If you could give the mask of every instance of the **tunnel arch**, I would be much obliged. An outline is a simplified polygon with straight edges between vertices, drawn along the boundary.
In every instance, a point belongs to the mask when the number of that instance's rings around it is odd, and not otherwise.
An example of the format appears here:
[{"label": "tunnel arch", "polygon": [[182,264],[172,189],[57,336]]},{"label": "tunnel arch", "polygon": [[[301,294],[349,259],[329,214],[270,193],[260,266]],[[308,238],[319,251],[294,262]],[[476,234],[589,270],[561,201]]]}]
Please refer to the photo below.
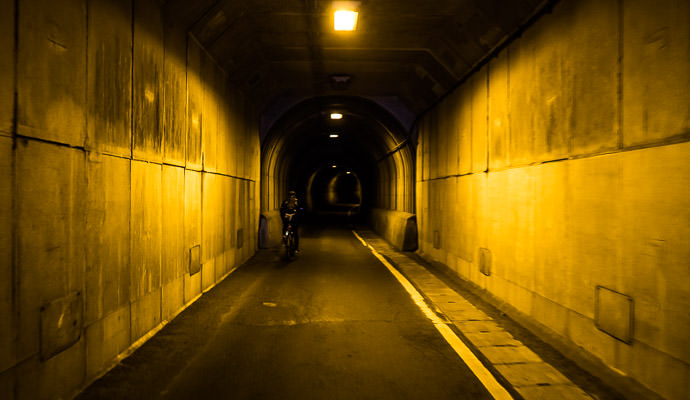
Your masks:
[{"label": "tunnel arch", "polygon": [[[264,216],[276,220],[280,203],[288,190],[295,190],[305,201],[309,196],[308,190],[318,171],[326,171],[335,165],[338,170],[348,170],[359,179],[362,210],[366,213],[376,209],[414,213],[414,144],[400,122],[385,109],[372,101],[361,97],[330,96],[311,98],[294,106],[273,124],[262,142],[261,161],[261,209]],[[330,120],[331,112],[342,113],[342,120]],[[337,133],[337,138],[329,137]]]},{"label": "tunnel arch", "polygon": [[361,206],[361,182],[358,176],[348,166],[339,166],[335,165],[319,168],[309,177],[305,194],[305,208],[308,212],[331,211],[350,211]]}]

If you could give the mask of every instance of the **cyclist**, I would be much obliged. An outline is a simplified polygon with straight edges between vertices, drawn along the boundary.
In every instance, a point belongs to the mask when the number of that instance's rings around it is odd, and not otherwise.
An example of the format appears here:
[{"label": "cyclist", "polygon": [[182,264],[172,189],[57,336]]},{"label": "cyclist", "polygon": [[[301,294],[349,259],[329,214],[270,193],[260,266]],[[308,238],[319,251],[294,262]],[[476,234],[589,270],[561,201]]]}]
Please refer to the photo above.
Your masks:
[{"label": "cyclist", "polygon": [[[291,189],[288,193],[288,198],[282,202],[280,209],[280,213],[283,224],[283,235],[287,233],[288,224],[291,223],[295,241],[295,251],[299,253],[299,239],[298,228],[299,220],[298,216],[299,206],[299,202],[296,196],[296,192]],[[291,220],[290,215],[292,215]]]}]

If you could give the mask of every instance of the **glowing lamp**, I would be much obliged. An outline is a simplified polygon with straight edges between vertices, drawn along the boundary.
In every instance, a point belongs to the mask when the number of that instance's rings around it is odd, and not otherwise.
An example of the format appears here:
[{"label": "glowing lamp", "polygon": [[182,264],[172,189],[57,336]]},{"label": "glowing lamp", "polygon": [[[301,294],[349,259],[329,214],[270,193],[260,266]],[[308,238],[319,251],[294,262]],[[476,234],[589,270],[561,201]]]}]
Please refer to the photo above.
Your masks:
[{"label": "glowing lamp", "polygon": [[354,11],[343,10],[339,10],[334,12],[334,29],[337,31],[353,31],[355,30],[358,17],[358,12]]}]

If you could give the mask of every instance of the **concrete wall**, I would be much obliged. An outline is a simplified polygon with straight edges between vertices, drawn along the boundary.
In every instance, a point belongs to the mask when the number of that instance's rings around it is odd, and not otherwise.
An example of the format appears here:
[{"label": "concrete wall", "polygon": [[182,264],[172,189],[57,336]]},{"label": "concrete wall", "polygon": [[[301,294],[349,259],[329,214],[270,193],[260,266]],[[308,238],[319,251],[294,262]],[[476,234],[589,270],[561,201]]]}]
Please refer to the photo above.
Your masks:
[{"label": "concrete wall", "polygon": [[690,398],[690,217],[690,49],[690,3],[682,0],[646,1],[565,0],[516,39],[424,117],[420,127],[417,166],[417,212],[420,229],[420,251],[423,256],[442,263],[572,344],[590,353],[615,371],[633,378],[668,399]]},{"label": "concrete wall", "polygon": [[367,210],[371,228],[399,250],[412,251],[417,250],[417,232],[416,219],[414,213],[414,188],[413,184],[414,170],[414,159],[411,148],[406,145],[378,161],[375,174],[377,178],[374,208]]},{"label": "concrete wall", "polygon": [[385,209],[376,208],[370,211],[370,220],[371,228],[384,238],[397,249],[403,251],[413,251],[417,249],[417,227],[415,215],[410,213]]},{"label": "concrete wall", "polygon": [[2,0],[0,18],[0,257],[0,399],[67,398],[115,362],[119,354],[177,313],[256,251],[259,141],[243,107],[242,95],[227,86],[223,72],[193,39],[165,22],[155,1],[67,1],[22,0],[15,15],[13,1]]}]

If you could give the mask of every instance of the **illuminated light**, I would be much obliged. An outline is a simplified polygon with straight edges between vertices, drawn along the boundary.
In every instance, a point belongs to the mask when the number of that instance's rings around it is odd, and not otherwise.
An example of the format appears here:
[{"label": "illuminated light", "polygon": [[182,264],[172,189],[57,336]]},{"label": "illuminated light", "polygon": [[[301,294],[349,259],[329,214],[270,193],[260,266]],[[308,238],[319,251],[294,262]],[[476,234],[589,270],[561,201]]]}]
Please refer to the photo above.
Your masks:
[{"label": "illuminated light", "polygon": [[358,12],[351,10],[336,10],[334,13],[334,30],[339,31],[354,31],[356,28],[358,16]]},{"label": "illuminated light", "polygon": [[337,165],[333,165],[330,167],[334,168],[337,168]]},{"label": "illuminated light", "polygon": [[331,119],[336,120],[342,119],[342,114],[338,113],[331,113],[330,116]]},{"label": "illuminated light", "polygon": [[349,171],[347,171],[346,174],[351,174],[351,172]]},{"label": "illuminated light", "polygon": [[329,137],[332,138],[337,138],[340,136],[337,134],[330,134]]}]

